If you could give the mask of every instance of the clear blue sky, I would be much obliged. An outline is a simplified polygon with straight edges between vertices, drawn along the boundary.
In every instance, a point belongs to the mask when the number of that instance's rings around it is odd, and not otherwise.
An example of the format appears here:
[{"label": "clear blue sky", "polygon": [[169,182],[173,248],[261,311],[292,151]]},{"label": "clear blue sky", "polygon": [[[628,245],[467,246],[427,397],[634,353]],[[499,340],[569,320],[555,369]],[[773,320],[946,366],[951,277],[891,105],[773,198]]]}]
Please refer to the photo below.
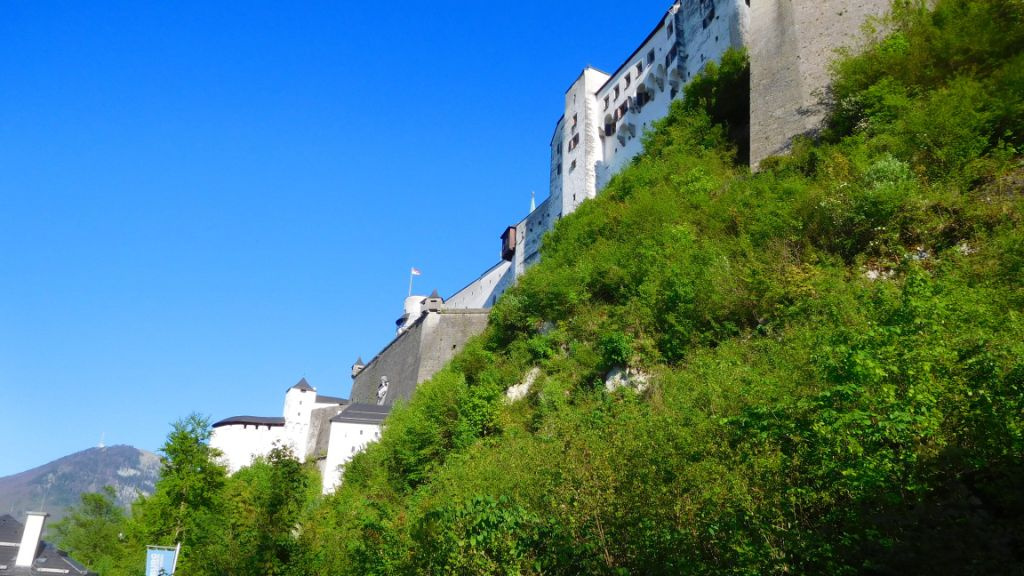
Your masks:
[{"label": "clear blue sky", "polygon": [[531,189],[547,197],[548,143],[563,106],[564,92],[586,64],[611,72],[630,54],[668,8],[670,0],[482,3],[270,2],[61,2],[14,0],[0,4],[0,404],[1,477],[106,441],[157,450],[173,421],[196,411],[215,420],[234,415],[280,415],[284,391],[303,376],[323,394],[348,396],[350,365],[359,354],[367,361],[392,338],[412,266],[422,269],[415,291],[450,295],[498,260],[499,233],[527,213]]}]

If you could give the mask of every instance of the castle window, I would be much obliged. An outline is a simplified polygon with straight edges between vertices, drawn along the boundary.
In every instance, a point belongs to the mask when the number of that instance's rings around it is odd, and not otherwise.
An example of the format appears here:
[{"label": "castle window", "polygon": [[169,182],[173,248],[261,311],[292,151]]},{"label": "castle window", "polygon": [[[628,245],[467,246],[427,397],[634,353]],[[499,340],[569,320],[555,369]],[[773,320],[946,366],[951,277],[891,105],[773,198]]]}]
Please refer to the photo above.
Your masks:
[{"label": "castle window", "polygon": [[638,61],[635,67],[638,79],[643,70],[643,63],[642,61]]},{"label": "castle window", "polygon": [[[655,52],[653,49],[648,52],[647,57],[647,61],[648,65],[653,65],[655,58]],[[747,0],[748,2],[748,6],[749,4],[749,0]]]},{"label": "castle window", "polygon": [[557,165],[557,169],[556,170],[558,175],[561,175],[562,173],[562,164],[560,161]]},{"label": "castle window", "polygon": [[614,93],[613,95],[615,100],[619,99],[620,93],[620,89],[618,85],[616,85],[614,89]]},{"label": "castle window", "polygon": [[671,37],[674,31],[674,26],[672,21],[669,21],[667,28],[667,37]]},{"label": "castle window", "polygon": [[625,88],[629,87],[631,83],[631,78],[629,73],[627,73],[624,78],[624,84]]},{"label": "castle window", "polygon": [[703,29],[707,29],[716,16],[715,11],[715,6],[713,2],[711,2],[706,15],[703,20]]},{"label": "castle window", "polygon": [[578,146],[579,142],[579,135],[577,132],[570,141],[568,147],[568,151],[572,151],[573,150]]},{"label": "castle window", "polygon": [[574,114],[572,118],[572,128],[574,132],[577,129],[578,121],[578,115]]},{"label": "castle window", "polygon": [[604,110],[607,110],[609,106],[609,96],[606,96],[604,99]]},{"label": "castle window", "polygon": [[615,119],[618,120],[625,116],[628,109],[629,105],[628,101],[620,105],[616,111]]},{"label": "castle window", "polygon": [[570,172],[574,171],[576,167],[576,160],[573,160],[570,166]]}]

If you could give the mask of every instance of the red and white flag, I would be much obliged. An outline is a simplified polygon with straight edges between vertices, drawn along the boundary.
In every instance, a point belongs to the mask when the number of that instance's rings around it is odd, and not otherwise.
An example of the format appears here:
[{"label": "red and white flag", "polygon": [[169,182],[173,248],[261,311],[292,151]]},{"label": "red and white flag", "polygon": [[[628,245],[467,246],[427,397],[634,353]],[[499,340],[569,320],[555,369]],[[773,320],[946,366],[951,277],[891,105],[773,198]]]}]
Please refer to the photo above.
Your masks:
[{"label": "red and white flag", "polygon": [[421,271],[417,268],[413,267],[410,272],[412,276],[417,276],[421,275]]}]

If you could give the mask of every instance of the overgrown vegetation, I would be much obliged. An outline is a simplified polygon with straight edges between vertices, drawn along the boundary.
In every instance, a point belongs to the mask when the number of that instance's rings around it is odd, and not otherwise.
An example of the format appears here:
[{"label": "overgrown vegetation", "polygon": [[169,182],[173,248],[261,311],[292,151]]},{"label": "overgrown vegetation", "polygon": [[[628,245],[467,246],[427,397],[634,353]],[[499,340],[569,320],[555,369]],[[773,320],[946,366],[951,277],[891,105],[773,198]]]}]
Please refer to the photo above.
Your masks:
[{"label": "overgrown vegetation", "polygon": [[[545,238],[542,261],[495,305],[487,331],[389,418],[383,438],[348,464],[340,491],[301,512],[247,517],[247,505],[216,509],[215,525],[273,526],[286,555],[246,568],[215,564],[244,557],[195,536],[189,573],[399,574],[1018,574],[1024,572],[1024,240],[1021,209],[1024,184],[1024,5],[1018,0],[938,0],[931,11],[918,1],[899,2],[862,53],[836,63],[832,113],[821,141],[799,141],[790,155],[765,161],[756,175],[737,164],[730,85],[744,73],[742,55],[732,55],[694,86],[646,139],[644,154]],[[181,524],[169,510],[204,502],[178,499],[168,478],[131,519],[168,541]],[[604,390],[607,371],[626,367],[650,376],[646,390]],[[526,399],[507,403],[503,392],[535,367],[541,370]],[[282,463],[269,462],[230,480],[240,495]],[[168,514],[149,521],[149,505]]]}]

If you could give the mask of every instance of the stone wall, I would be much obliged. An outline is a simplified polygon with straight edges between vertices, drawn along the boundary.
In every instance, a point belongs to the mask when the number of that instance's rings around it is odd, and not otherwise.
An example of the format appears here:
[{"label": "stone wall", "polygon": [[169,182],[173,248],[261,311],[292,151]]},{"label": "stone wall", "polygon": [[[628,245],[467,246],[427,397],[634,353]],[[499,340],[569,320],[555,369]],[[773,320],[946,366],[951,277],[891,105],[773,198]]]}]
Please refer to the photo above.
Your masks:
[{"label": "stone wall", "polygon": [[388,392],[383,401],[383,405],[392,405],[397,399],[408,400],[418,384],[429,378],[443,367],[464,345],[469,338],[483,331],[487,326],[488,310],[479,309],[445,310],[439,312],[425,313],[403,333],[397,337],[369,363],[354,379],[350,400],[355,403],[378,404],[377,392],[381,377],[388,377]]},{"label": "stone wall", "polygon": [[445,303],[445,307],[449,309],[474,309],[490,307],[498,297],[514,283],[515,273],[513,262],[500,261],[476,279],[453,295]]},{"label": "stone wall", "polygon": [[410,394],[417,383],[420,357],[419,352],[423,331],[423,324],[427,313],[411,325],[408,329],[393,340],[372,360],[364,368],[354,379],[350,397],[352,403],[378,404],[377,391],[381,376],[387,376],[389,383],[389,392],[385,402],[390,403],[396,394],[402,393]]},{"label": "stone wall", "polygon": [[750,129],[751,165],[754,169],[767,156],[782,154],[788,151],[794,137],[813,134],[819,129],[826,110],[822,103],[828,83],[828,67],[840,47],[856,47],[862,25],[869,17],[883,14],[889,6],[889,0],[753,0],[750,9],[748,49],[751,67],[751,124]]}]

